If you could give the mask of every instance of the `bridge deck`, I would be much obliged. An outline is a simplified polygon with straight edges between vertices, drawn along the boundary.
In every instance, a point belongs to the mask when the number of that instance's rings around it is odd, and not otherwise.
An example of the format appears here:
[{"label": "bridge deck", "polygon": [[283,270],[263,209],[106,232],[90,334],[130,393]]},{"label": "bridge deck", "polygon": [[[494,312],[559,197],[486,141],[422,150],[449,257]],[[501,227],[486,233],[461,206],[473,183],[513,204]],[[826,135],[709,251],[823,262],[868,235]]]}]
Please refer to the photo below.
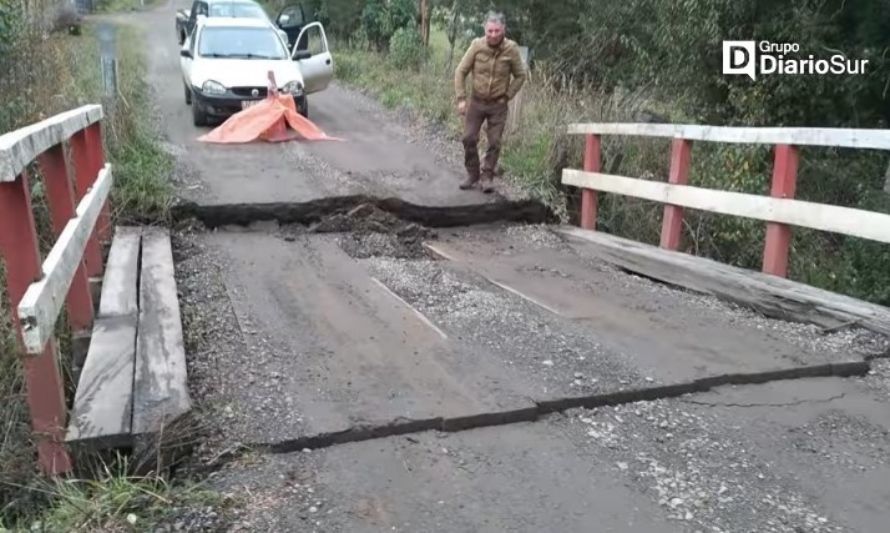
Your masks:
[{"label": "bridge deck", "polygon": [[[261,466],[232,468],[216,482],[223,490],[248,489],[251,494],[281,494],[267,511],[254,513],[254,527],[282,528],[311,519],[352,532],[406,527],[440,531],[452,528],[587,531],[592,521],[617,531],[683,531],[688,520],[723,527],[768,528],[767,520],[820,524],[822,519],[863,527],[881,521],[878,503],[886,496],[873,481],[890,472],[869,454],[885,442],[890,423],[885,413],[887,371],[863,378],[816,378],[724,387],[685,396],[544,416],[541,402],[647,389],[708,378],[860,361],[884,348],[873,334],[860,330],[821,334],[821,327],[770,320],[707,296],[679,290],[626,273],[599,258],[590,242],[567,242],[557,233],[535,227],[452,229],[427,242],[441,257],[418,257],[415,249],[380,243],[375,236],[290,234],[290,230],[221,231],[196,237],[188,247],[205,251],[184,263],[186,294],[193,274],[205,279],[204,264],[219,264],[226,305],[243,333],[217,353],[211,376],[225,383],[225,433],[227,442],[270,443],[276,451],[298,451],[331,441],[307,438],[344,431],[342,444],[305,453],[266,456]],[[528,422],[451,434],[441,419],[472,415],[494,421],[498,412],[524,409]],[[399,436],[391,424],[408,427],[408,420],[429,431]],[[799,474],[814,467],[814,455],[831,457],[838,465]],[[395,436],[350,444],[349,440],[371,438],[374,434]],[[387,256],[365,256],[368,249],[388,250]],[[188,308],[206,305],[190,294]],[[864,476],[851,465],[869,464]]]}]

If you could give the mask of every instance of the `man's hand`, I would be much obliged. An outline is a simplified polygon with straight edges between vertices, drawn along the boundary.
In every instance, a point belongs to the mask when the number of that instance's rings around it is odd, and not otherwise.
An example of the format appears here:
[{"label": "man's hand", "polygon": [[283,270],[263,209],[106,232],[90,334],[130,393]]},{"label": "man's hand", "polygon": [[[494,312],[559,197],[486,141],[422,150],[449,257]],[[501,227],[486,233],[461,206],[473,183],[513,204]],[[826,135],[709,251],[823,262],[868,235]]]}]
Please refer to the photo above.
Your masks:
[{"label": "man's hand", "polygon": [[458,102],[457,109],[458,113],[462,116],[466,114],[466,111],[467,105],[465,100],[462,100]]}]

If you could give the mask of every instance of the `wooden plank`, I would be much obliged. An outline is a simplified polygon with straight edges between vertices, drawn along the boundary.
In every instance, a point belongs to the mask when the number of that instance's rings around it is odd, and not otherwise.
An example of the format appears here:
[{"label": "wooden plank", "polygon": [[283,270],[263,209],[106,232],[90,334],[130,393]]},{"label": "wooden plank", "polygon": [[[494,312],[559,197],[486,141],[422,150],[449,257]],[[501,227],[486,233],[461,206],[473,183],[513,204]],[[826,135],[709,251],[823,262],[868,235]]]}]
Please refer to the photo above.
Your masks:
[{"label": "wooden plank", "polygon": [[568,134],[589,134],[679,138],[691,140],[751,144],[778,144],[843,147],[852,148],[890,150],[890,130],[882,129],[828,128],[733,127],[679,124],[637,123],[589,123],[568,125]]},{"label": "wooden plank", "polygon": [[53,335],[55,324],[74,275],[81,263],[85,247],[112,186],[113,179],[110,165],[106,165],[99,175],[93,188],[81,201],[76,211],[77,216],[69,221],[42,265],[42,279],[31,284],[18,306],[18,315],[22,325],[23,340],[28,353],[40,353],[49,338]]},{"label": "wooden plank", "polygon": [[815,324],[825,328],[834,328],[852,323],[884,335],[890,335],[890,309],[778,277],[726,265],[704,258],[658,248],[613,236],[571,227],[560,228],[561,233],[578,242],[593,243],[600,258],[621,268],[650,278],[701,293],[753,309],[769,317],[791,321]]},{"label": "wooden plank", "polygon": [[157,432],[174,420],[189,411],[191,406],[187,385],[187,372],[180,312],[177,294],[170,236],[165,229],[146,228],[143,232],[136,363],[134,385],[133,433],[138,435]]},{"label": "wooden plank", "polygon": [[890,215],[862,210],[798,200],[707,189],[599,173],[565,169],[562,180],[564,184],[618,194],[706,211],[792,225],[864,238],[890,244]]},{"label": "wooden plank", "polygon": [[[69,175],[63,145],[59,144],[52,147],[38,157],[46,191],[46,200],[49,205],[54,238],[58,238],[71,218],[75,217],[77,202],[72,181]],[[71,283],[67,296],[68,323],[72,330],[78,334],[88,333],[93,324],[94,310],[86,268],[83,262],[78,268]]]},{"label": "wooden plank", "polygon": [[82,442],[98,448],[131,446],[132,406],[137,324],[137,314],[99,317],[95,323],[87,357],[79,379],[66,440],[70,442]]},{"label": "wooden plank", "polygon": [[39,155],[51,147],[65,141],[75,133],[103,119],[104,113],[101,105],[87,105],[76,109],[56,115],[45,120],[5,134],[0,137],[0,182],[14,181],[16,176]]},{"label": "wooden plank", "polygon": [[142,229],[138,227],[117,227],[108,256],[101,294],[99,312],[100,316],[113,316],[134,314],[138,313],[138,287],[139,263]]}]

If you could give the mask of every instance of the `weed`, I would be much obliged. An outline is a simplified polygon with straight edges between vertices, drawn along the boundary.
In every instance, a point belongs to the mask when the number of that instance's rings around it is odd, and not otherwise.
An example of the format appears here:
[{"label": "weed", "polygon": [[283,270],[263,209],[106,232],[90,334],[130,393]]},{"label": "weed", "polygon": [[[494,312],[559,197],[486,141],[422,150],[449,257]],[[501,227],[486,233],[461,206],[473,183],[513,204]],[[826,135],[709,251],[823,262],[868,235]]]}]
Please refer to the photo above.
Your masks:
[{"label": "weed", "polygon": [[217,507],[221,505],[220,495],[197,484],[174,484],[157,475],[132,476],[126,458],[118,456],[115,460],[105,464],[89,478],[81,479],[37,480],[29,486],[18,486],[20,490],[37,494],[49,504],[43,512],[20,515],[15,521],[21,529],[36,531],[137,531],[152,530],[156,525],[173,516],[182,509],[209,506]]}]

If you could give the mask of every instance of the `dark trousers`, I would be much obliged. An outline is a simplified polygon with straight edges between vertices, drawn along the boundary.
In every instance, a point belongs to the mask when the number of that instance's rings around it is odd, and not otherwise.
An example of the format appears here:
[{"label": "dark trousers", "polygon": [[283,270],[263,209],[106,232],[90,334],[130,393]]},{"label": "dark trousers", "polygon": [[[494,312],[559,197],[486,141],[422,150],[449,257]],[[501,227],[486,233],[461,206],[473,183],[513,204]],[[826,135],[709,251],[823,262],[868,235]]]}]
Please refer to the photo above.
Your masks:
[{"label": "dark trousers", "polygon": [[468,102],[465,120],[465,131],[462,139],[465,150],[465,166],[470,179],[476,182],[480,177],[480,161],[478,147],[480,132],[483,122],[487,122],[487,142],[488,146],[481,169],[481,178],[488,180],[492,179],[499,158],[501,146],[501,140],[508,114],[508,102],[485,102],[472,98]]}]

